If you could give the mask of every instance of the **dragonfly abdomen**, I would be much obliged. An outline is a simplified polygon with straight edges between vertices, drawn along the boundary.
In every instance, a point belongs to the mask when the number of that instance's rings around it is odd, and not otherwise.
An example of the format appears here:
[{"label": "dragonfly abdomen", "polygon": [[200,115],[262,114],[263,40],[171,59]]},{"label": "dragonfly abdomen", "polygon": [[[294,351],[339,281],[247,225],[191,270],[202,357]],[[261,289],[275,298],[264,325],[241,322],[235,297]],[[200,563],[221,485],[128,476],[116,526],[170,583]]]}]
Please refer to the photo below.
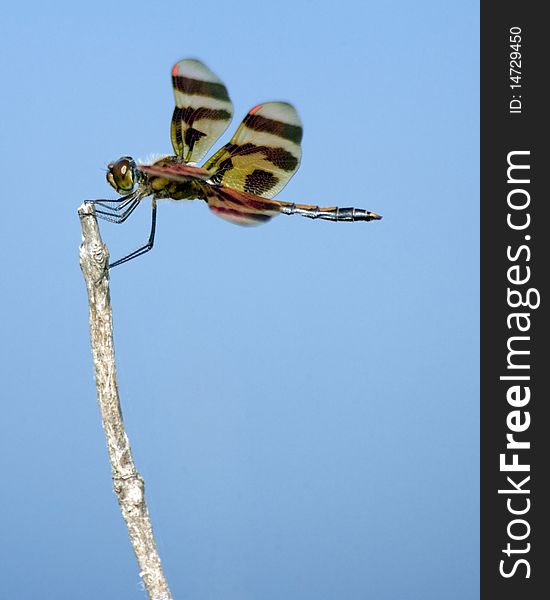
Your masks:
[{"label": "dragonfly abdomen", "polygon": [[317,219],[317,218],[332,221],[363,221],[380,220],[382,217],[376,213],[363,209],[351,207],[344,208],[336,207],[322,207],[311,205],[302,205],[298,204],[282,203],[281,210],[282,214],[297,214],[308,218]]}]

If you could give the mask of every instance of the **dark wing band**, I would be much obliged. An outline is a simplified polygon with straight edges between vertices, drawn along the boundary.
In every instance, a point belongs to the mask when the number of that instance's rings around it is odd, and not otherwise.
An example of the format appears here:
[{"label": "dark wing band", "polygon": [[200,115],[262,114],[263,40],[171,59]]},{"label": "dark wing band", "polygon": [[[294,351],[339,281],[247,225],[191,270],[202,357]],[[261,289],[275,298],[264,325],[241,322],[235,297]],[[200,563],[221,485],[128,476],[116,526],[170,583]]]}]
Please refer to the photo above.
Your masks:
[{"label": "dark wing band", "polygon": [[222,81],[207,67],[198,60],[186,59],[175,64],[172,70],[172,81],[176,106],[173,115],[171,125],[171,139],[175,154],[187,162],[197,162],[201,160],[215,142],[224,132],[232,119],[233,107],[226,88]]},{"label": "dark wing band", "polygon": [[204,166],[211,174],[211,181],[215,184],[271,199],[282,189],[298,169],[301,157],[302,126],[298,114],[292,105],[282,102],[267,102],[259,105],[250,110],[229,142],[209,159]]}]

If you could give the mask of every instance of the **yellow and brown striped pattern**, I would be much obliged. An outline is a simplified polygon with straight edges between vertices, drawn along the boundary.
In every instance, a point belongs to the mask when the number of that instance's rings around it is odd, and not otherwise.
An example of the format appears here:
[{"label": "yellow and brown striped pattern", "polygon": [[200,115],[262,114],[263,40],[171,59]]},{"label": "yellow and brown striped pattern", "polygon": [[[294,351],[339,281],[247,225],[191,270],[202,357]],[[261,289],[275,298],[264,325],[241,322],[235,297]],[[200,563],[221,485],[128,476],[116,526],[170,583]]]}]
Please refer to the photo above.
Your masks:
[{"label": "yellow and brown striped pattern", "polygon": [[172,82],[176,106],[173,115],[171,125],[171,139],[175,154],[186,162],[197,162],[204,157],[213,144],[226,129],[232,119],[233,107],[226,88],[222,81],[207,67],[200,61],[193,59],[187,59],[177,62],[172,69]]},{"label": "yellow and brown striped pattern", "polygon": [[204,168],[212,173],[211,180],[215,184],[267,198],[272,198],[282,189],[298,169],[301,157],[301,142],[303,131],[299,116],[292,105],[282,102],[268,102],[256,106],[250,110],[228,144],[223,147],[205,163]]}]

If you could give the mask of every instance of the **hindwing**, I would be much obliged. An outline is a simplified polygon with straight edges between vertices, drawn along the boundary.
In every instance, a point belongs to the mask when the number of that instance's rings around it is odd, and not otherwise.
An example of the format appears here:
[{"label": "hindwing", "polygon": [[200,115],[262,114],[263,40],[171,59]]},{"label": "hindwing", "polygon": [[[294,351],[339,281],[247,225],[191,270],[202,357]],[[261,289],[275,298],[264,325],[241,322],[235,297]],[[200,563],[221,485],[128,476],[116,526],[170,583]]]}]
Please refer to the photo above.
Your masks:
[{"label": "hindwing", "polygon": [[211,181],[215,184],[267,198],[271,198],[281,191],[299,167],[301,156],[302,127],[298,114],[292,105],[282,102],[268,102],[256,106],[250,110],[229,142],[209,159],[203,167],[211,173]]}]

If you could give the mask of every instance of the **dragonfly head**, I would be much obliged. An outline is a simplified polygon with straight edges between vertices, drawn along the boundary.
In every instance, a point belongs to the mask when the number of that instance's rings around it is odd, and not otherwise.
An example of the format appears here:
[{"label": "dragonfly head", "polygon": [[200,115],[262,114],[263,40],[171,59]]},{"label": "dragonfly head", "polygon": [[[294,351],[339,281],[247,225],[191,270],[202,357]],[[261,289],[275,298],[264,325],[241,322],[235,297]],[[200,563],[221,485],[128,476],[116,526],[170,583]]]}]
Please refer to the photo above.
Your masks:
[{"label": "dragonfly head", "polygon": [[137,180],[136,163],[131,157],[125,156],[109,164],[106,178],[110,185],[120,194],[127,194],[133,191]]}]

